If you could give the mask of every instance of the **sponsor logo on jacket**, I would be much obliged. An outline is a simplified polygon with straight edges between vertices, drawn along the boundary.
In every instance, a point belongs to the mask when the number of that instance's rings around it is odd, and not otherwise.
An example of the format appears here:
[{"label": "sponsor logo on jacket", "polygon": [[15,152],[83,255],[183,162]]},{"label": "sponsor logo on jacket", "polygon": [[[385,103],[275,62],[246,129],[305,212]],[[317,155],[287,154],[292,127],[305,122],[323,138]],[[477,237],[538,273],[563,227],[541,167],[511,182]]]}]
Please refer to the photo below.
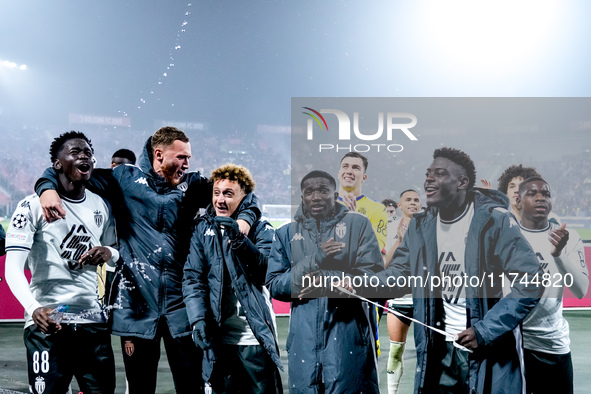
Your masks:
[{"label": "sponsor logo on jacket", "polygon": [[142,184],[148,186],[148,183],[145,177],[140,177],[142,178],[138,178],[135,182],[136,183]]},{"label": "sponsor logo on jacket", "polygon": [[204,236],[215,236],[215,233],[212,228],[209,228],[205,231]]},{"label": "sponsor logo on jacket", "polygon": [[301,233],[297,233],[292,237],[291,242],[295,241],[304,240],[303,235],[302,237]]}]

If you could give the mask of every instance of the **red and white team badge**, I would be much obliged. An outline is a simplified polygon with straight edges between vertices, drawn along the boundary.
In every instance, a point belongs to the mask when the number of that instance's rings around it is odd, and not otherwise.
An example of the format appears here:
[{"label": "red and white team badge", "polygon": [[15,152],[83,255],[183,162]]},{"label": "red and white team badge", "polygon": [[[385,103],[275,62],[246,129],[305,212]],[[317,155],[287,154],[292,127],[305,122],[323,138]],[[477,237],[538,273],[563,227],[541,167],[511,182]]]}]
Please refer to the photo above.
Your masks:
[{"label": "red and white team badge", "polygon": [[124,349],[125,347],[125,352],[130,358],[133,354],[134,352],[134,345],[132,341],[128,340],[125,342]]}]

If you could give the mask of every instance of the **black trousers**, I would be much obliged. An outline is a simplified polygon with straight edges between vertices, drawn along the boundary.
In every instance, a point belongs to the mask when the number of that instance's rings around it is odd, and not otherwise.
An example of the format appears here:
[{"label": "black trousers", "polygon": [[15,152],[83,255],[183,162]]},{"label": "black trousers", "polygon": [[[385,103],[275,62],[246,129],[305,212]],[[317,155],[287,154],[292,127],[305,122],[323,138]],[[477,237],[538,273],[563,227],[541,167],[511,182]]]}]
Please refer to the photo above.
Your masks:
[{"label": "black trousers", "polygon": [[573,366],[570,352],[566,354],[558,355],[524,349],[525,374],[526,380],[526,391],[528,394],[533,393],[537,394],[544,393],[557,393],[572,394],[574,390],[573,381]]},{"label": "black trousers", "polygon": [[251,345],[247,346],[237,345],[219,345],[216,349],[216,362],[212,374],[211,381],[213,392],[217,394],[225,393],[230,394],[238,394],[242,393],[255,394],[279,394],[283,393],[279,372],[277,367],[263,348],[259,345]]},{"label": "black trousers", "polygon": [[155,338],[151,340],[135,337],[121,337],[121,343],[129,394],[148,394],[156,392],[156,380],[158,364],[160,357],[161,339],[163,339],[165,348],[175,387],[176,393],[181,394],[202,392],[204,386],[201,374],[201,367],[203,356],[202,350],[196,347],[190,335],[178,338],[172,338],[165,320],[161,318]]}]

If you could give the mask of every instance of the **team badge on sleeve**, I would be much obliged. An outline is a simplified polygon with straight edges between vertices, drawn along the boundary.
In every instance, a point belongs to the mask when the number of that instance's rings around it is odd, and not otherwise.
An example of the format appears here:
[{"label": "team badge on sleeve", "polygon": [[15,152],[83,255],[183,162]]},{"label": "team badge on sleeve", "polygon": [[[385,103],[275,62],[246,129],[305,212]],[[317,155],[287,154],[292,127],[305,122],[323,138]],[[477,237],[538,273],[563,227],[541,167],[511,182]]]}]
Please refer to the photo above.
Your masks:
[{"label": "team badge on sleeve", "polygon": [[18,214],[14,216],[12,220],[12,224],[15,228],[19,229],[23,229],[27,225],[27,221],[28,221],[25,215],[22,214]]}]

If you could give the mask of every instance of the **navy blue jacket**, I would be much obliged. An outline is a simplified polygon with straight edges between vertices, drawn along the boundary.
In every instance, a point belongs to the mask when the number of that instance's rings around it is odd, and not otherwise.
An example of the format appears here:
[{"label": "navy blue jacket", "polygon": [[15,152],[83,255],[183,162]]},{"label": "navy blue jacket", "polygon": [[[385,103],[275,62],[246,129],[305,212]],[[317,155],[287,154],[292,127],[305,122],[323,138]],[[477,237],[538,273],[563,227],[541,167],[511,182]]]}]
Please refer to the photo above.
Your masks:
[{"label": "navy blue jacket", "polygon": [[[301,285],[301,276],[312,270],[320,268],[326,273],[339,269],[353,275],[372,274],[383,269],[380,249],[370,221],[363,215],[349,210],[341,204],[335,204],[335,215],[318,224],[316,220],[303,215],[301,206],[291,224],[284,225],[278,229],[269,260],[267,275],[267,285],[273,298],[284,301],[291,301],[291,313],[289,334],[287,339],[289,384],[291,394],[316,392],[322,382],[326,393],[379,393],[374,332],[376,321],[375,308],[356,299],[322,298],[293,299],[291,294],[297,295]],[[317,266],[315,256],[320,244],[330,239],[347,244],[343,250]]]},{"label": "navy blue jacket", "polygon": [[[470,277],[485,278],[484,285],[478,288],[466,287],[468,327],[474,327],[479,343],[478,349],[469,356],[469,382],[472,393],[521,393],[523,388],[522,375],[523,371],[521,333],[520,324],[538,302],[542,288],[520,282],[520,278],[526,273],[531,280],[536,273],[542,274],[538,261],[529,244],[522,235],[517,224],[507,211],[508,198],[496,190],[476,189],[468,194],[468,199],[474,202],[474,214],[466,241],[465,257],[466,274]],[[377,275],[385,286],[388,277],[411,276],[424,278],[439,273],[436,229],[438,210],[430,207],[427,211],[414,215],[402,243],[396,251],[388,268]],[[418,324],[414,330],[417,355],[417,366],[415,374],[415,393],[438,393],[438,387],[444,337]],[[440,287],[424,285],[411,288],[414,304],[414,318],[434,327],[443,328],[443,306]],[[511,289],[511,293],[503,297],[501,274],[510,272],[519,275]],[[410,290],[391,288],[390,294],[379,294],[384,297],[399,296]],[[369,291],[366,295],[377,296]]]},{"label": "navy blue jacket", "polygon": [[[226,318],[235,313],[236,305],[225,305],[223,301],[223,293],[233,291],[240,303],[252,332],[260,344],[279,368],[283,369],[280,359],[273,316],[269,306],[270,296],[264,284],[269,254],[274,237],[275,231],[269,222],[262,219],[255,222],[251,228],[248,237],[230,243],[227,234],[222,235],[219,227],[214,220],[215,211],[211,204],[206,214],[198,219],[191,241],[190,252],[184,268],[183,293],[190,324],[206,319],[206,325],[213,344],[214,353],[219,340],[216,334]],[[207,381],[214,366],[206,362],[204,366],[204,379]],[[232,217],[236,218],[243,208],[242,203]]]},{"label": "navy blue jacket", "polygon": [[[187,316],[182,291],[183,268],[188,252],[193,220],[199,208],[205,207],[211,202],[212,184],[198,172],[186,173],[178,186],[174,187],[155,172],[152,166],[152,149],[149,138],[139,159],[139,166],[121,165],[113,169],[95,169],[88,188],[109,200],[116,218],[120,257],[120,282],[112,289],[117,292],[113,301],[112,332],[117,335],[154,339],[160,318],[164,318],[173,337],[189,335],[192,331]],[[36,184],[36,192],[40,195],[46,188],[57,188],[55,172],[51,167]],[[260,212],[256,205],[256,197],[250,193],[244,200],[254,206],[251,210],[246,210],[241,218],[253,224]]]}]

